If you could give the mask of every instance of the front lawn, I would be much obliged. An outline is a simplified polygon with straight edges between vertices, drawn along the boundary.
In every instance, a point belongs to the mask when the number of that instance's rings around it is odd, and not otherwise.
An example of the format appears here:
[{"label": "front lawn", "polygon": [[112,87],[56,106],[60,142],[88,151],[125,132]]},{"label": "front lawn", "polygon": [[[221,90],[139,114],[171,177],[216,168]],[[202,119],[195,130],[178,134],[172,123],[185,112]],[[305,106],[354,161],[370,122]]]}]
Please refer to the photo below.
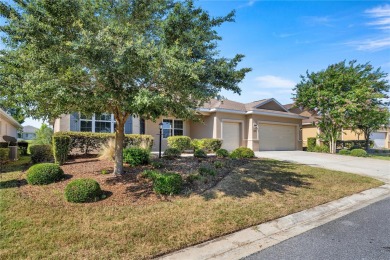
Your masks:
[{"label": "front lawn", "polygon": [[[133,172],[128,172],[128,177],[116,178],[101,173],[105,168],[109,171],[112,164],[91,158],[81,162],[76,161],[62,166],[68,178],[63,181],[45,186],[32,186],[25,184],[23,172],[25,165],[15,166],[1,174],[0,185],[0,259],[42,258],[63,259],[110,259],[114,258],[133,259],[149,258],[175,250],[274,219],[371,188],[379,186],[382,182],[363,176],[277,161],[258,159],[249,160],[244,163],[230,164],[231,169],[227,172],[218,173],[213,180],[201,179],[206,184],[191,188],[187,187],[180,195],[173,197],[159,197],[152,192],[148,183]],[[63,188],[68,181],[85,175],[96,179],[109,196],[98,202],[83,204],[68,204],[63,197]],[[180,160],[166,162],[169,167],[175,164],[189,172],[199,160],[190,158],[194,163],[186,162],[184,166]]]},{"label": "front lawn", "polygon": [[386,160],[390,160],[390,154],[369,154],[368,158],[369,157],[370,158],[377,159]]}]

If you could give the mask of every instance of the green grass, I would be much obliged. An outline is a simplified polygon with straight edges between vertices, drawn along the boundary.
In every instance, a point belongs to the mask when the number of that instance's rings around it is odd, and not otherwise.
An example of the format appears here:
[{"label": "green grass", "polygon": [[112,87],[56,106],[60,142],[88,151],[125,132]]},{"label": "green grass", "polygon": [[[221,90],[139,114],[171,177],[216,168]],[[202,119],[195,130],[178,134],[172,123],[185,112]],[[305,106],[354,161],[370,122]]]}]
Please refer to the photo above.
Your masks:
[{"label": "green grass", "polygon": [[63,198],[63,191],[54,189],[52,184],[42,187],[39,198],[29,196],[24,191],[29,187],[24,184],[21,171],[24,166],[20,164],[18,169],[4,173],[0,182],[0,259],[84,259],[139,259],[148,258],[185,247],[296,212],[371,188],[379,186],[382,182],[366,177],[318,168],[270,160],[253,160],[249,164],[239,167],[226,177],[213,189],[201,195],[180,196],[156,203],[130,206],[105,205],[110,198],[100,202],[85,204],[69,204],[62,199],[53,201],[52,197]]},{"label": "green grass", "polygon": [[369,158],[384,160],[390,160],[390,154],[369,154]]}]

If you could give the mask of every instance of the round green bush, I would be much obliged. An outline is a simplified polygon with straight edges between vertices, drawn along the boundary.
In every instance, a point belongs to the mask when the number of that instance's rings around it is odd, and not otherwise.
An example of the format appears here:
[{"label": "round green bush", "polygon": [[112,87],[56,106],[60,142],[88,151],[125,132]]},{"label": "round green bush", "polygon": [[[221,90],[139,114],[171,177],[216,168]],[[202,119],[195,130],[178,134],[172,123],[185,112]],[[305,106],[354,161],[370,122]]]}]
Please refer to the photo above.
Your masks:
[{"label": "round green bush", "polygon": [[367,152],[365,150],[361,149],[353,149],[350,154],[350,155],[358,157],[367,157]]},{"label": "round green bush", "polygon": [[64,174],[63,170],[59,167],[59,165],[51,163],[40,163],[42,164],[37,164],[30,167],[27,172],[27,182],[32,185],[41,185],[53,183],[60,180],[64,178]]},{"label": "round green bush", "polygon": [[171,136],[167,138],[168,147],[171,148],[175,148],[183,152],[183,151],[191,148],[191,138],[187,136]]},{"label": "round green bush", "polygon": [[216,152],[216,156],[220,158],[224,158],[229,156],[229,152],[225,149],[218,149]]},{"label": "round green bush", "polygon": [[183,181],[181,175],[174,173],[166,173],[164,174],[160,174],[154,175],[153,182],[153,188],[156,193],[165,195],[169,195],[178,194],[182,189]]},{"label": "round green bush", "polygon": [[339,154],[342,155],[350,155],[351,151],[350,153],[350,150],[346,149],[343,149],[339,151]]},{"label": "round green bush", "polygon": [[181,151],[179,149],[175,148],[169,148],[164,151],[163,156],[168,159],[172,159],[177,158],[181,156]]},{"label": "round green bush", "polygon": [[249,148],[244,147],[240,147],[236,149],[230,154],[230,157],[234,159],[249,158],[253,158],[255,156],[253,150],[252,150]]},{"label": "round green bush", "polygon": [[73,202],[77,203],[90,202],[98,201],[102,195],[102,191],[98,182],[92,179],[77,179],[68,183],[65,189],[65,197],[68,202]]},{"label": "round green bush", "polygon": [[132,166],[145,165],[147,165],[150,161],[150,151],[147,149],[132,147],[133,148],[128,148],[123,150],[123,160],[126,164],[127,163]]},{"label": "round green bush", "polygon": [[199,158],[206,158],[207,156],[206,152],[204,150],[200,149],[196,150],[195,149],[194,156],[194,157]]}]

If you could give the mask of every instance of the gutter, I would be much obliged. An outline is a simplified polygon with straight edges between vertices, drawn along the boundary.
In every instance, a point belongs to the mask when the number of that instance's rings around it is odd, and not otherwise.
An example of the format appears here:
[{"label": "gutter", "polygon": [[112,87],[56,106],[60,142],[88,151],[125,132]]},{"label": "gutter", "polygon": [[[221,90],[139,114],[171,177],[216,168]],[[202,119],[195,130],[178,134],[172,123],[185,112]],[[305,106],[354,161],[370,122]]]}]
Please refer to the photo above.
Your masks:
[{"label": "gutter", "polygon": [[18,128],[22,128],[21,124],[20,124],[11,116],[6,113],[6,112],[1,109],[0,110],[0,115],[4,116],[7,119],[15,126]]},{"label": "gutter", "polygon": [[310,117],[306,117],[291,113],[281,114],[284,112],[280,113],[276,113],[263,111],[252,111],[254,110],[248,111],[241,111],[229,109],[215,108],[209,109],[203,108],[199,108],[198,111],[206,113],[219,112],[229,113],[233,114],[248,115],[254,114],[255,115],[261,115],[272,116],[290,118],[303,119],[307,119]]}]

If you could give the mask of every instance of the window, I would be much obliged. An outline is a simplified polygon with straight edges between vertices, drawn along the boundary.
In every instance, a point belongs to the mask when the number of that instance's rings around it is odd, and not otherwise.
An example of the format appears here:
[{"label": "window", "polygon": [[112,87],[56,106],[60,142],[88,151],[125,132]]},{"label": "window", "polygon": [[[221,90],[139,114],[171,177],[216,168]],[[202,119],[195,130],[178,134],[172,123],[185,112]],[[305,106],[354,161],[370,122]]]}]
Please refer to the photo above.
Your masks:
[{"label": "window", "polygon": [[170,136],[182,136],[184,133],[183,129],[184,125],[182,120],[163,119],[163,138],[166,138]]},{"label": "window", "polygon": [[96,114],[91,116],[87,116],[82,114],[80,114],[80,131],[83,132],[93,132],[110,133],[114,131],[115,127],[115,122],[112,115],[110,114],[105,113],[103,114]]},{"label": "window", "polygon": [[112,121],[111,114],[102,114],[98,115],[95,115],[95,132],[110,133],[111,133],[111,129]]},{"label": "window", "polygon": [[145,119],[141,118],[140,121],[140,134],[145,134],[145,130],[146,132],[145,127]]},{"label": "window", "polygon": [[81,114],[80,115],[80,131],[83,132],[92,132],[92,121],[93,117],[92,116],[88,116]]}]

